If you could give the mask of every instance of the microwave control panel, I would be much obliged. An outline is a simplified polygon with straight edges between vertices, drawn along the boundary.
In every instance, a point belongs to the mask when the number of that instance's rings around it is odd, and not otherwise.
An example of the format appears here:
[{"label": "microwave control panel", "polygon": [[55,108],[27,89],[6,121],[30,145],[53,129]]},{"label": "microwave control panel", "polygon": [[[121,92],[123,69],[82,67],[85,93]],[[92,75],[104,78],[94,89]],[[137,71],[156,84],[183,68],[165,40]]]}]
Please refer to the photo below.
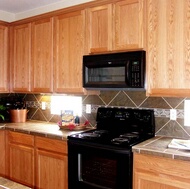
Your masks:
[{"label": "microwave control panel", "polygon": [[132,61],[131,64],[131,79],[130,84],[131,82],[131,87],[140,87],[141,85],[141,66],[139,61]]}]

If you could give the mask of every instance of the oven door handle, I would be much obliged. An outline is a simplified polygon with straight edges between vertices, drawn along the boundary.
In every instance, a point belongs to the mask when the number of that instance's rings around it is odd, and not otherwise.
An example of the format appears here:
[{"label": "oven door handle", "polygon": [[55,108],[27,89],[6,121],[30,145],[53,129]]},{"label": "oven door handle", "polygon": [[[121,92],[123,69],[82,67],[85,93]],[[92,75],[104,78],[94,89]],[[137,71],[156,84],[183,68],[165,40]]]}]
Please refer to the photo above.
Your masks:
[{"label": "oven door handle", "polygon": [[83,155],[79,154],[78,155],[78,179],[79,181],[83,181],[82,176],[82,157],[81,156]]}]

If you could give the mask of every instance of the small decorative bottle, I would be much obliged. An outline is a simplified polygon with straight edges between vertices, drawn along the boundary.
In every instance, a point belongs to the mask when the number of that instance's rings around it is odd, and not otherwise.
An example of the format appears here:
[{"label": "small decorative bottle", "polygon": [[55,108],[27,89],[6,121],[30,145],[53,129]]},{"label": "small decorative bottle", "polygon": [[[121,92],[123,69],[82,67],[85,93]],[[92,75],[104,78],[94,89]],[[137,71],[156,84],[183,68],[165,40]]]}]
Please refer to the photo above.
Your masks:
[{"label": "small decorative bottle", "polygon": [[80,119],[78,115],[77,114],[74,121],[76,125],[79,125],[80,123]]}]

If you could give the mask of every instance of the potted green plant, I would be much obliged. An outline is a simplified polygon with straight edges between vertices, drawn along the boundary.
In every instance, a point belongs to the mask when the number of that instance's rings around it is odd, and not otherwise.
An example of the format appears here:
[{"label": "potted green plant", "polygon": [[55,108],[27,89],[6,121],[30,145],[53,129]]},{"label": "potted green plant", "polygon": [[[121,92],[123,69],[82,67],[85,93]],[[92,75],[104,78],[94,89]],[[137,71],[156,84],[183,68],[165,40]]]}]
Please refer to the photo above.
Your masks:
[{"label": "potted green plant", "polygon": [[3,121],[5,119],[4,115],[2,113],[5,109],[6,111],[6,107],[4,105],[0,105],[0,117]]}]

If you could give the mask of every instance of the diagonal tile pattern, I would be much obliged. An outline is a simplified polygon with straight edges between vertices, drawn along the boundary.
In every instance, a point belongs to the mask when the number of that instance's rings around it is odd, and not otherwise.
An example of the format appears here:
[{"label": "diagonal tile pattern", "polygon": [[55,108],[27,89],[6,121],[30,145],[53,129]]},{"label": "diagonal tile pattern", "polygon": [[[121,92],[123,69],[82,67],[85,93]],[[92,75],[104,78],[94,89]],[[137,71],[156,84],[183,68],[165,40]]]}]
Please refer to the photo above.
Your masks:
[{"label": "diagonal tile pattern", "polygon": [[[184,127],[184,100],[187,98],[157,97],[147,97],[145,91],[119,91],[117,90],[113,91],[109,91],[101,91],[99,95],[82,96],[83,102],[83,114],[81,118],[81,122],[84,122],[85,120],[89,120],[92,127],[96,127],[96,114],[98,107],[102,106],[119,107],[131,108],[154,109],[155,113],[156,131],[156,135],[160,135],[190,139],[190,127]],[[11,93],[9,94],[0,94],[0,100],[11,97],[17,97],[17,96],[21,97],[25,100],[27,107],[29,110],[28,115],[28,119],[44,121],[49,122],[57,122],[62,118],[58,115],[52,115],[50,112],[51,102],[51,98],[50,100],[51,95],[31,94],[19,94]],[[173,108],[177,109],[177,120],[175,121],[170,120],[169,115],[170,117],[170,109]],[[86,114],[85,109],[85,104],[91,104],[92,108],[91,111],[93,112],[90,114]],[[46,110],[41,110],[41,101],[46,102]]]}]

